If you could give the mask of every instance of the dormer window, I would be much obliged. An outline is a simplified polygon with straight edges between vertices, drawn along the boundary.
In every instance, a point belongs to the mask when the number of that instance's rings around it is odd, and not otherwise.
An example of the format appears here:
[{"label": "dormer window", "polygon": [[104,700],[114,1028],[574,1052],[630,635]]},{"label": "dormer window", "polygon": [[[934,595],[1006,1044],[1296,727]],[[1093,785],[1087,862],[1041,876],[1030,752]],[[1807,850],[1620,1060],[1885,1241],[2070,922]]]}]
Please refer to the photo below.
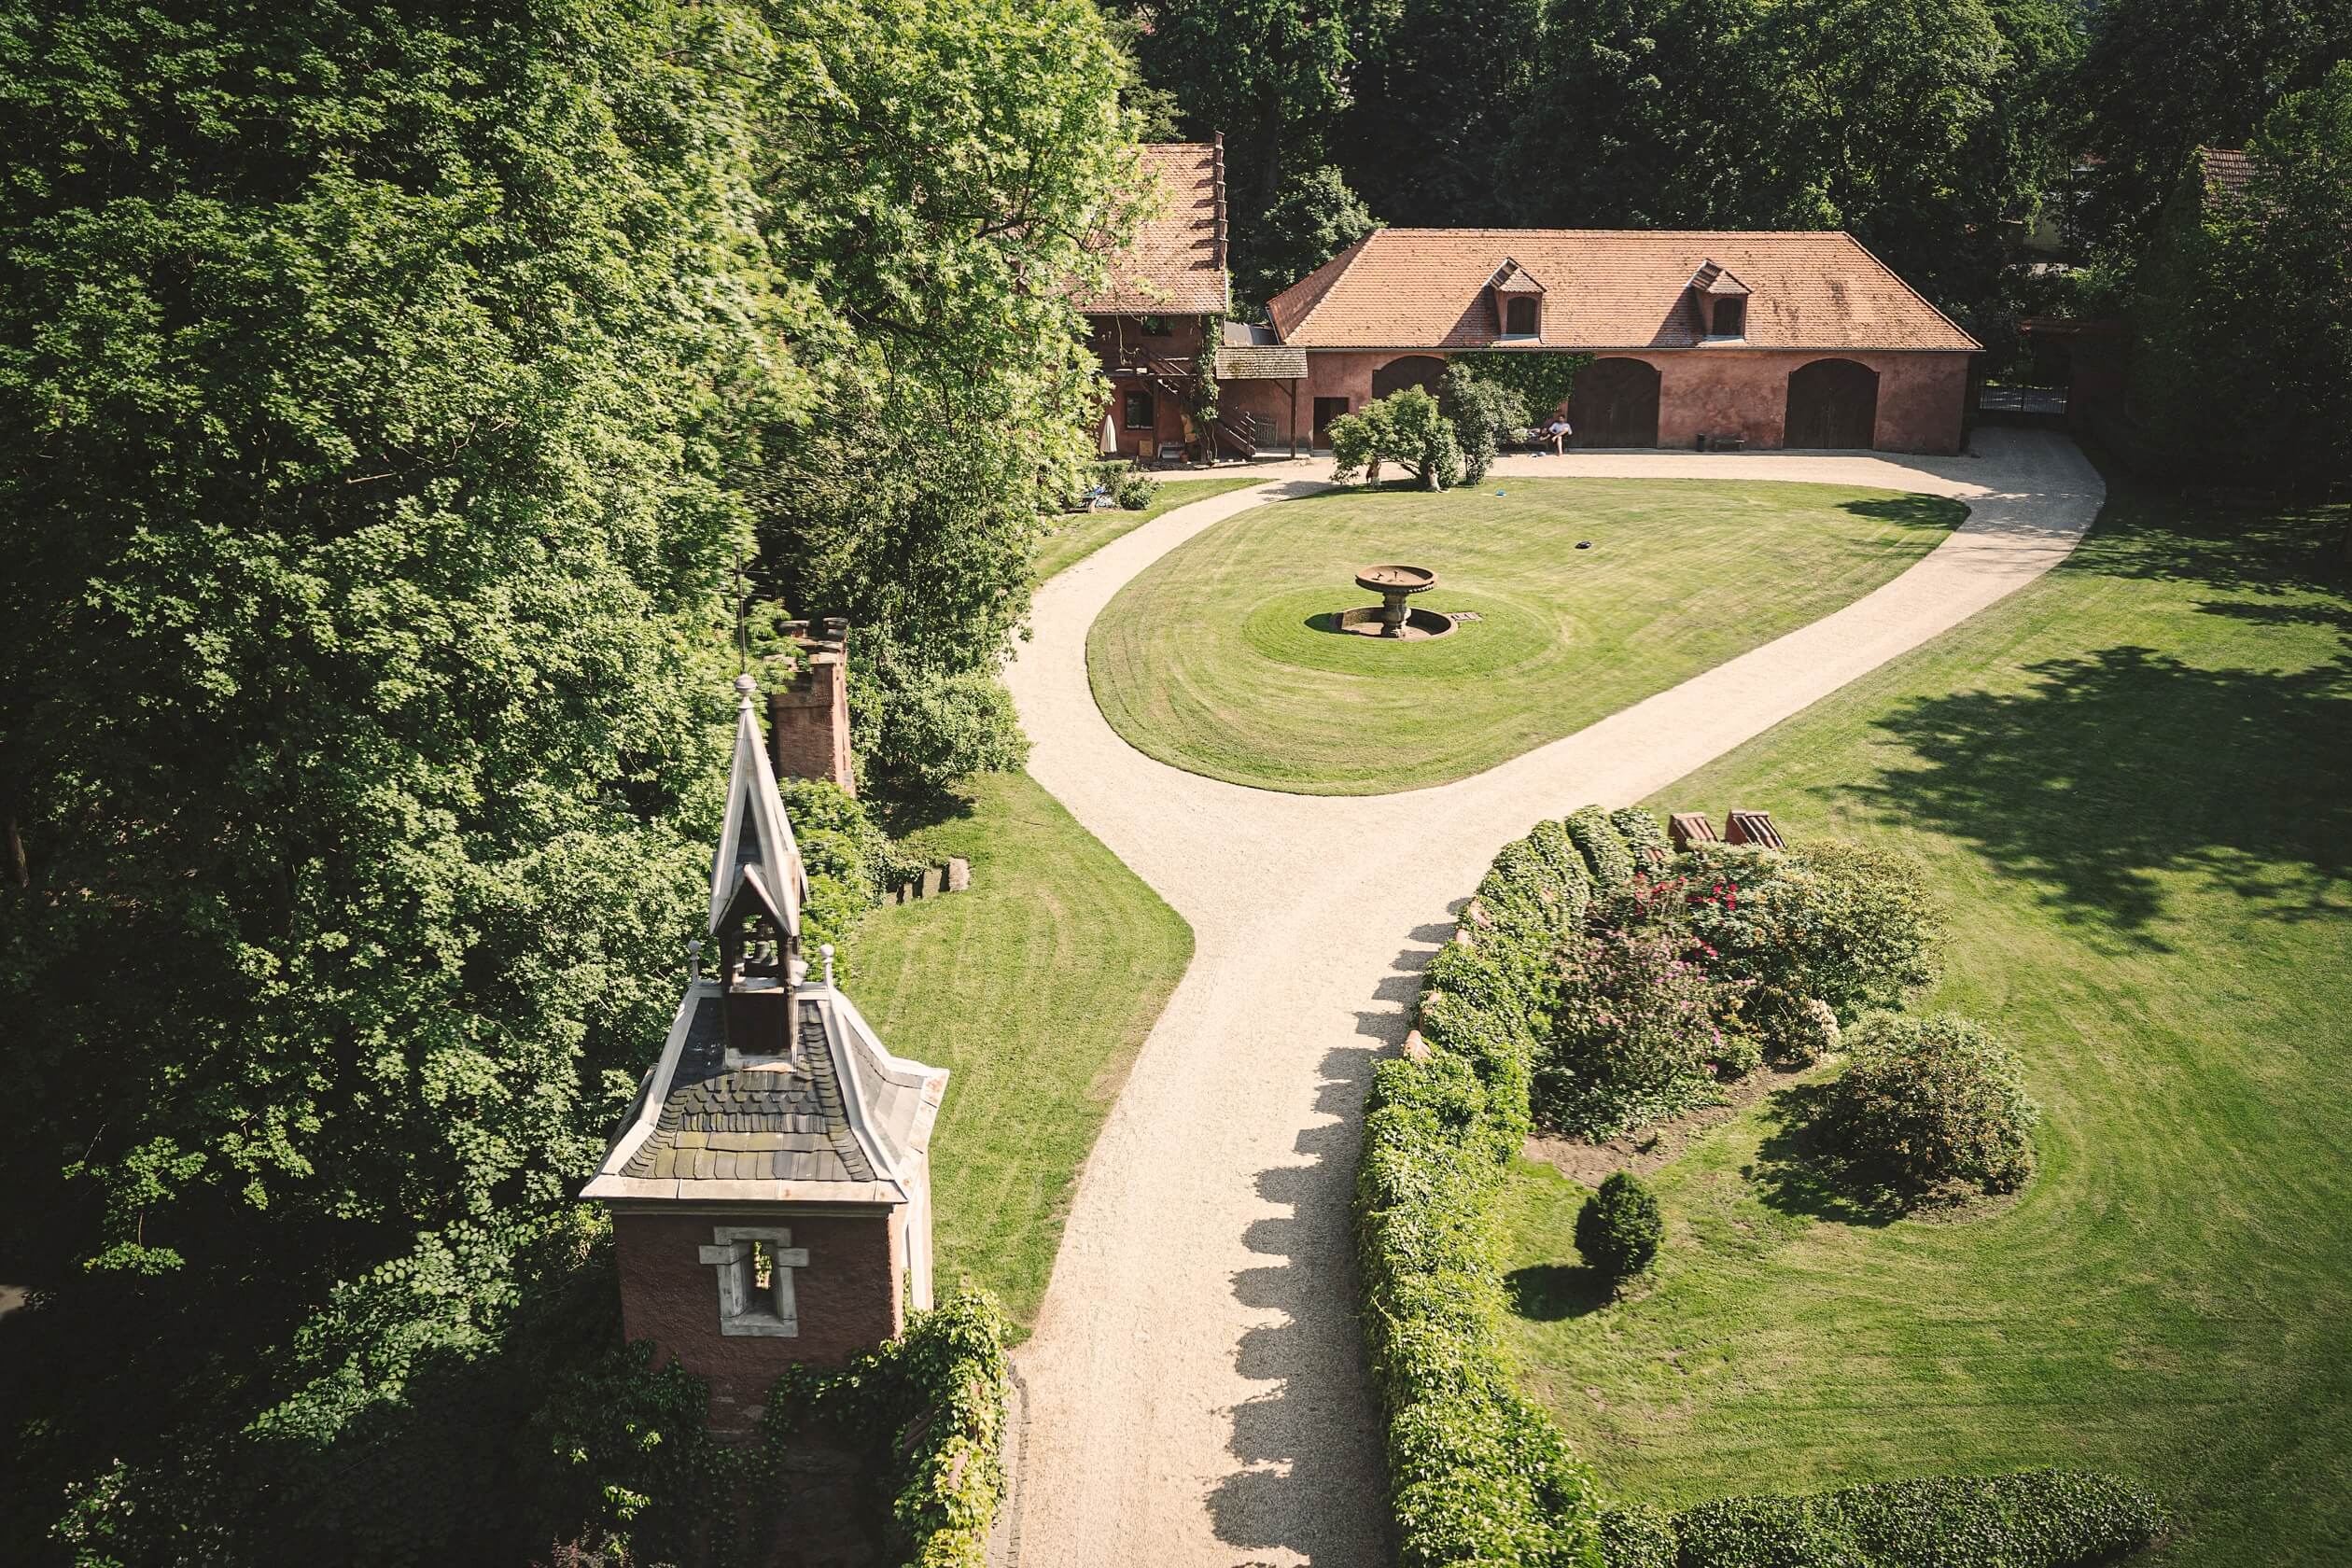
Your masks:
[{"label": "dormer window", "polygon": [[1543,329],[1544,286],[1512,259],[1506,259],[1489,283],[1499,340],[1540,339]]},{"label": "dormer window", "polygon": [[1743,341],[1746,334],[1746,312],[1751,292],[1744,283],[1710,259],[1693,274],[1688,286],[1701,342]]}]

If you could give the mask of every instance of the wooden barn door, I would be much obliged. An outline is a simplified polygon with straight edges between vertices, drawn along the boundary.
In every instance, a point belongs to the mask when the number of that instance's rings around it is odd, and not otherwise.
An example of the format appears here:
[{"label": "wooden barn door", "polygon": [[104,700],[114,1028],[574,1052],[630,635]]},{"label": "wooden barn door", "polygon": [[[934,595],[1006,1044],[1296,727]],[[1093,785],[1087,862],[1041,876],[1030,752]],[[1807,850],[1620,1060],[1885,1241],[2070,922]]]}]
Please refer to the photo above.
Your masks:
[{"label": "wooden barn door", "polygon": [[1878,372],[1852,360],[1832,358],[1811,362],[1792,373],[1788,382],[1784,445],[1790,448],[1870,449],[1874,447]]},{"label": "wooden barn door", "polygon": [[1570,401],[1569,418],[1578,447],[1656,447],[1659,440],[1659,373],[1652,364],[1633,358],[1609,358],[1598,360],[1576,374]]}]

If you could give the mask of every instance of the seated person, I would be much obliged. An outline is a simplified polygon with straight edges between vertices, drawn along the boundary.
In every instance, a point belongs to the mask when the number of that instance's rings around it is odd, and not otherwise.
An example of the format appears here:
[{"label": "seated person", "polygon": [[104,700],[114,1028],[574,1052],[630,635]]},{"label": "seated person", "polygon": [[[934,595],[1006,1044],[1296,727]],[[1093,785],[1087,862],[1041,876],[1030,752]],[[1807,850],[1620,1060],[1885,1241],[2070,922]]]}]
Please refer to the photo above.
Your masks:
[{"label": "seated person", "polygon": [[1573,427],[1563,414],[1556,414],[1550,423],[1545,427],[1545,434],[1550,441],[1556,454],[1564,455],[1567,441],[1574,437]]}]

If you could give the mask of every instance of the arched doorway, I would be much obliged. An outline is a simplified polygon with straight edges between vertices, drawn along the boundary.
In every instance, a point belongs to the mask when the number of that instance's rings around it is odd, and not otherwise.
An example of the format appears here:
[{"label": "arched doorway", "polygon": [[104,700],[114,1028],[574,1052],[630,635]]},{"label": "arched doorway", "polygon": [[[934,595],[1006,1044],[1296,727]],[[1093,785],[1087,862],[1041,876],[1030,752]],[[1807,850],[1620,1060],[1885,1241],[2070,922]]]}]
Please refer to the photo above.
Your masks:
[{"label": "arched doorway", "polygon": [[1784,445],[1790,448],[1869,449],[1874,447],[1879,373],[1866,366],[1848,359],[1831,358],[1810,362],[1790,374],[1787,389]]},{"label": "arched doorway", "polygon": [[1659,371],[1644,360],[1619,357],[1600,359],[1577,373],[1571,395],[1569,417],[1577,445],[1584,447],[1656,447],[1659,440]]},{"label": "arched doorway", "polygon": [[1443,358],[1428,356],[1410,356],[1393,360],[1375,371],[1371,385],[1372,395],[1375,399],[1388,396],[1407,386],[1419,385],[1435,394],[1446,368]]}]

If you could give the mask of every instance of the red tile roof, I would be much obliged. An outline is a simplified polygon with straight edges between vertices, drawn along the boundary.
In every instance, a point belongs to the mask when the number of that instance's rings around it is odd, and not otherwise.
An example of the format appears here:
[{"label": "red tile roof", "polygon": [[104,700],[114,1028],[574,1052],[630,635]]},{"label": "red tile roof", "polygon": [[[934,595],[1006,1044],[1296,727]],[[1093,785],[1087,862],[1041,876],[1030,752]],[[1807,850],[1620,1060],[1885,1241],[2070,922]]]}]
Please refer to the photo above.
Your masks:
[{"label": "red tile roof", "polygon": [[2244,196],[2254,173],[2254,161],[2245,150],[2202,147],[2199,152],[2208,195]]},{"label": "red tile roof", "polygon": [[1110,261],[1110,286],[1102,294],[1077,301],[1079,310],[1090,314],[1222,314],[1231,307],[1225,259],[1225,212],[1220,150],[1211,143],[1147,144],[1140,148],[1144,175],[1156,182],[1159,199],[1156,215],[1146,218],[1131,243]]},{"label": "red tile roof", "polygon": [[1275,297],[1267,310],[1282,343],[1311,348],[1477,348],[1492,343],[1500,332],[1488,286],[1507,259],[1545,284],[1542,345],[1576,350],[1689,347],[1699,343],[1698,320],[1686,297],[1696,274],[1711,261],[1750,291],[1744,342],[1757,348],[1967,351],[1981,346],[1847,233],[1832,232],[1388,229],[1377,231]]}]

